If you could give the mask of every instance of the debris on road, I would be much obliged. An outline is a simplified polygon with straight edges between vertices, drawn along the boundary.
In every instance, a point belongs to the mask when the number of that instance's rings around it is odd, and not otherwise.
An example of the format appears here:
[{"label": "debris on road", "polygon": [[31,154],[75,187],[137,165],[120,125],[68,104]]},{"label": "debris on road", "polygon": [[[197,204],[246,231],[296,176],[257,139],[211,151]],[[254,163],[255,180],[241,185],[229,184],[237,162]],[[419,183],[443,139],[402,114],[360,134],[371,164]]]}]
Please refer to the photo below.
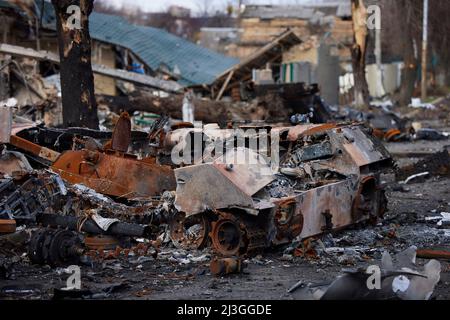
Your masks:
[{"label": "debris on road", "polygon": [[419,271],[415,265],[417,248],[412,247],[396,255],[394,264],[393,259],[389,253],[384,252],[380,265],[374,265],[370,266],[366,269],[352,270],[344,270],[344,274],[340,276],[329,285],[322,284],[314,285],[315,284],[306,285],[302,282],[298,283],[289,290],[289,292],[302,296],[303,299],[307,299],[324,300],[400,300],[429,300],[433,293],[435,287],[440,279],[441,266],[439,262],[435,260],[429,261],[424,267],[423,271]]}]

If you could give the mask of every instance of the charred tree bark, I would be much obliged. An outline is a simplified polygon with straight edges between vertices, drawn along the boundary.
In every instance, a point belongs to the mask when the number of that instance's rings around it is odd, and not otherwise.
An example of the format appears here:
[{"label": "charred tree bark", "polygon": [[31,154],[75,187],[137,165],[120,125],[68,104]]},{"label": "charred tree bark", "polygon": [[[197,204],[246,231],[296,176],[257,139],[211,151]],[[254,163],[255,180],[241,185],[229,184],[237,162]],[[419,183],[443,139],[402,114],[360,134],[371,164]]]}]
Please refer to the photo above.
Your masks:
[{"label": "charred tree bark", "polygon": [[[233,103],[221,101],[215,101],[203,99],[193,99],[194,108],[194,116],[196,121],[201,121],[205,123],[225,123],[230,120],[238,121],[249,120],[287,121],[292,111],[284,106],[284,102],[279,97],[269,94],[254,101],[250,104],[240,103]],[[131,114],[136,111],[147,112],[162,115],[167,115],[175,119],[182,119],[182,115],[183,95],[173,95],[166,98],[160,98],[155,96],[144,94],[136,96],[124,97],[98,96],[99,103],[107,105],[111,111],[120,114],[123,110]]]},{"label": "charred tree bark", "polygon": [[369,105],[369,93],[368,84],[366,78],[366,52],[369,34],[368,32],[366,23],[367,19],[367,11],[362,0],[352,0],[352,14],[354,38],[354,43],[351,49],[353,71],[355,84],[354,89],[355,103],[357,107],[363,108]]},{"label": "charred tree bark", "polygon": [[93,129],[98,129],[99,124],[94,89],[94,80],[91,62],[91,39],[89,33],[89,16],[93,9],[93,0],[52,0],[56,15],[57,21],[57,26],[58,42],[61,64],[61,80],[63,112],[63,122],[65,127],[85,127]]},{"label": "charred tree bark", "polygon": [[[175,95],[164,98],[148,95],[139,95],[141,96],[129,97],[103,97],[99,99],[100,103],[105,103],[110,109],[112,111],[118,114],[125,111],[131,114],[137,111],[153,113],[161,115],[165,114],[175,119],[182,119],[182,115],[183,95]],[[206,100],[194,99],[195,110],[194,117],[196,120],[208,123],[212,122],[216,122],[221,119],[225,120],[230,119],[229,110],[231,111],[230,104],[226,103]]]}]

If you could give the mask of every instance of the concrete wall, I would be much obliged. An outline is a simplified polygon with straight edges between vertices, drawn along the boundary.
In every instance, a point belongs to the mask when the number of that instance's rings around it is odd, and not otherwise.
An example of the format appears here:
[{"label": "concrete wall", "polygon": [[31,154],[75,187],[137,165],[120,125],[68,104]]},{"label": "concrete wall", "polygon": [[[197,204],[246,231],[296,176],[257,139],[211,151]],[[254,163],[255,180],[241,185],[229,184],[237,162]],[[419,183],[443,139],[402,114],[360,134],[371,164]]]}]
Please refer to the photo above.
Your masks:
[{"label": "concrete wall", "polygon": [[[116,68],[116,57],[114,52],[112,46],[99,43],[100,42],[93,41],[92,50],[92,62],[98,64],[106,66],[112,68]],[[112,78],[96,74],[94,74],[94,79],[95,91],[96,93],[114,96],[117,94],[116,85],[116,80]]]}]

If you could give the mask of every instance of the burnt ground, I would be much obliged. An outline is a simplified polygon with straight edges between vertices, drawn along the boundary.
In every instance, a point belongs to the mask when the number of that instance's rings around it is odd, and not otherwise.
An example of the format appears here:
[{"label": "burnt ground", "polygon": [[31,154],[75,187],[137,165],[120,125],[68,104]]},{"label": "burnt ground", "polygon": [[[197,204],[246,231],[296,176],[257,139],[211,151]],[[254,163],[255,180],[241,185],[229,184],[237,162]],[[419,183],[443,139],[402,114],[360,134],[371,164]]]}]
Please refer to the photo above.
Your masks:
[{"label": "burnt ground", "polygon": [[[345,268],[366,267],[371,264],[378,264],[384,249],[395,254],[413,245],[420,248],[435,245],[444,245],[450,243],[450,230],[438,229],[435,222],[425,222],[425,216],[435,216],[442,212],[450,212],[450,177],[434,177],[401,187],[396,183],[392,175],[386,175],[384,179],[386,183],[389,208],[384,220],[375,225],[360,225],[321,238],[318,248],[318,257],[306,258],[293,256],[293,245],[270,250],[253,259],[247,261],[248,265],[243,273],[220,278],[213,277],[209,271],[209,252],[187,252],[169,247],[164,249],[156,260],[150,257],[130,257],[96,263],[90,266],[82,266],[82,285],[84,290],[90,290],[89,298],[108,299],[197,299],[202,300],[215,299],[296,299],[295,294],[288,294],[286,290],[300,280],[313,283],[321,283],[332,280]],[[48,266],[42,267],[30,265],[27,256],[20,250],[14,249],[15,256],[11,258],[11,251],[3,247],[0,251],[0,299],[53,299],[55,289],[65,287],[68,276],[63,269],[53,269]],[[438,151],[450,143],[450,140],[438,142],[391,143],[387,146],[397,159],[400,166],[414,162],[420,158],[405,158],[408,154]],[[450,299],[450,262],[441,260],[442,267],[441,280],[433,295],[433,299]],[[320,248],[345,248],[345,252],[320,252]],[[423,265],[428,260],[418,259],[418,265]]]}]

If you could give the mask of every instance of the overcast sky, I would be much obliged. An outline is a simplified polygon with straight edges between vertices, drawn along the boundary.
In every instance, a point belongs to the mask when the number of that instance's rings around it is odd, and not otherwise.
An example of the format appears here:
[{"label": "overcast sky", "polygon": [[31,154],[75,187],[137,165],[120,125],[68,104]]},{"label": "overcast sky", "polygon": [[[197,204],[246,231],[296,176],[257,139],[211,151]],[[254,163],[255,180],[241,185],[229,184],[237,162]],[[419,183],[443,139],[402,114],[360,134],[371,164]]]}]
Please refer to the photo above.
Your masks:
[{"label": "overcast sky", "polygon": [[[101,0],[104,2],[113,4],[118,6],[125,5],[130,5],[131,2],[133,6],[138,6],[146,11],[163,11],[171,5],[179,5],[191,8],[195,12],[201,11],[198,8],[204,8],[204,2],[210,3],[210,11],[214,11],[220,9],[226,8],[227,3],[237,4],[239,0],[132,0],[134,1],[126,0]],[[243,0],[243,3],[250,4],[299,4],[309,1],[307,0]]]}]

